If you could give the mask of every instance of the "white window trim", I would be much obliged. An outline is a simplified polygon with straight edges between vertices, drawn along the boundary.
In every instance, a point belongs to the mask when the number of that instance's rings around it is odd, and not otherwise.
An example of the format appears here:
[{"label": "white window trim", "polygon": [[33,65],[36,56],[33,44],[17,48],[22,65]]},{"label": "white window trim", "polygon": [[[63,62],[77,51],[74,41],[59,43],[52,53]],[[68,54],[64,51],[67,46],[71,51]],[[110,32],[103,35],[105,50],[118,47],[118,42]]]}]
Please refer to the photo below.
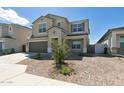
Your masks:
[{"label": "white window trim", "polygon": [[[71,49],[74,50],[81,50],[81,42],[82,41],[77,41],[78,42],[79,42],[80,46],[80,48],[72,48],[73,44],[74,46],[73,42],[77,42],[75,41],[72,41],[72,43]],[[76,45],[77,44],[75,44],[75,45]]]},{"label": "white window trim", "polygon": [[[71,28],[71,32],[74,33],[81,33],[85,31],[86,30],[82,31],[84,30],[80,31],[78,31],[78,25],[79,24],[83,24],[83,22],[80,23],[73,23],[70,25],[75,25],[76,24],[77,26],[76,25],[77,32],[73,32],[72,27]],[[84,22],[84,24],[85,24],[85,23]]]}]

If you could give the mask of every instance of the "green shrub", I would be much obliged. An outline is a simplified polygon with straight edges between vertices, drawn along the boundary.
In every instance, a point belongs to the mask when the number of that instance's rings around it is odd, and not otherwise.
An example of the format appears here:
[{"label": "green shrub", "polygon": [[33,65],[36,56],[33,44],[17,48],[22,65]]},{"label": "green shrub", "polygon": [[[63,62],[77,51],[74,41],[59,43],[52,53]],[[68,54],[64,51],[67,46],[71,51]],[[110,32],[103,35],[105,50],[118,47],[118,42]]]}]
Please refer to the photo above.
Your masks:
[{"label": "green shrub", "polygon": [[43,58],[41,53],[37,53],[36,55],[36,59],[42,59]]},{"label": "green shrub", "polygon": [[13,47],[11,50],[11,53],[15,53],[15,49]]},{"label": "green shrub", "polygon": [[8,54],[8,50],[6,49],[4,49],[3,52],[3,54],[6,54],[4,55]]},{"label": "green shrub", "polygon": [[70,75],[73,71],[73,69],[65,65],[62,65],[60,71],[61,74],[66,75]]},{"label": "green shrub", "polygon": [[65,59],[68,55],[70,50],[69,49],[68,44],[67,46],[66,41],[60,41],[62,42],[54,41],[53,39],[52,44],[52,57],[54,60],[56,64],[56,66],[59,70],[60,69],[62,64],[64,64],[64,61]]},{"label": "green shrub", "polygon": [[11,48],[9,49],[5,49],[3,50],[3,54],[8,55],[6,54],[11,54],[12,53],[12,49]]},{"label": "green shrub", "polygon": [[8,54],[11,54],[11,49],[12,48],[8,49]]}]

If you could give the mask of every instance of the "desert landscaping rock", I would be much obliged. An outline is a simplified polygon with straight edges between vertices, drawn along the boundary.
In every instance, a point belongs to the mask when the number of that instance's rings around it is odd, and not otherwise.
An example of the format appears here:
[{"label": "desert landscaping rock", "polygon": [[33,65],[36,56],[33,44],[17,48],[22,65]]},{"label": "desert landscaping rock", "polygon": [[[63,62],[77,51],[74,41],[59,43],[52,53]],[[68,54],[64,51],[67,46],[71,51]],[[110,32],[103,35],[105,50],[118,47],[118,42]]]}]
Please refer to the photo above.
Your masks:
[{"label": "desert landscaping rock", "polygon": [[69,82],[74,83],[80,84],[83,85],[124,85],[124,58],[116,57],[107,57],[95,56],[93,57],[83,57],[83,59],[81,60],[66,60],[66,63],[69,63],[71,67],[75,70],[73,74],[70,76],[65,76],[54,71],[54,61],[52,60],[43,60],[27,59],[20,62],[19,64],[23,64],[28,65],[27,70],[26,68],[26,73],[28,73],[32,74],[49,78],[51,78],[55,79]]}]

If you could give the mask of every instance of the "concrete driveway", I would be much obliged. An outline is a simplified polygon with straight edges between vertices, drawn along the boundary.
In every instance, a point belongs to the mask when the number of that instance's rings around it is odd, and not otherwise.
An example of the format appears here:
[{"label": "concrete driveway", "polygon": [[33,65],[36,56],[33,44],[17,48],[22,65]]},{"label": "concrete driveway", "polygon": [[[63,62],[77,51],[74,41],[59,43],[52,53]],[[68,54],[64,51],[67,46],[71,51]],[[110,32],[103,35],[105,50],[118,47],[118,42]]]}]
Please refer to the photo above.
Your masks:
[{"label": "concrete driveway", "polygon": [[5,56],[0,56],[0,63],[14,64],[19,62],[27,58],[28,58],[29,54],[23,53],[14,53],[16,54],[4,55]]},{"label": "concrete driveway", "polygon": [[25,65],[11,64],[0,64],[0,83],[2,83],[2,82],[12,78],[25,72],[27,66]]},{"label": "concrete driveway", "polygon": [[[12,85],[10,86],[17,85],[24,85],[22,86],[27,85],[29,86],[34,85],[53,85],[51,86],[56,85],[75,85],[77,84],[73,84],[60,81],[46,78],[30,74],[25,73],[26,67],[28,66],[24,65],[16,64],[17,63],[27,58],[28,58],[29,54],[21,53],[15,53],[17,54],[13,54],[2,56],[0,56],[0,84],[1,86]],[[30,56],[32,55],[34,54],[30,54]]]}]

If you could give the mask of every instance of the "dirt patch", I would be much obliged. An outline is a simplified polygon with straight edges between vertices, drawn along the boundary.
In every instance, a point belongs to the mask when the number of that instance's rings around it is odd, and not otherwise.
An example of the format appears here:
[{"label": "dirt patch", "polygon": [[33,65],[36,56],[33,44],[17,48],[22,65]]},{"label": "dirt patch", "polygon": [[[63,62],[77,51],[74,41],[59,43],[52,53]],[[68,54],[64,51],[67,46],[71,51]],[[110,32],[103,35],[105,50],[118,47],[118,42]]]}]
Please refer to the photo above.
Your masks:
[{"label": "dirt patch", "polygon": [[55,79],[69,82],[74,83],[80,84],[83,85],[124,85],[124,58],[114,57],[84,57],[82,61],[76,60],[66,60],[66,64],[67,62],[71,68],[72,67],[75,71],[72,75],[68,76],[65,76],[56,72],[54,68],[55,65],[53,60],[42,60],[28,59],[24,60],[19,63],[20,64],[28,65],[26,72],[32,74],[49,78],[51,78]]}]

